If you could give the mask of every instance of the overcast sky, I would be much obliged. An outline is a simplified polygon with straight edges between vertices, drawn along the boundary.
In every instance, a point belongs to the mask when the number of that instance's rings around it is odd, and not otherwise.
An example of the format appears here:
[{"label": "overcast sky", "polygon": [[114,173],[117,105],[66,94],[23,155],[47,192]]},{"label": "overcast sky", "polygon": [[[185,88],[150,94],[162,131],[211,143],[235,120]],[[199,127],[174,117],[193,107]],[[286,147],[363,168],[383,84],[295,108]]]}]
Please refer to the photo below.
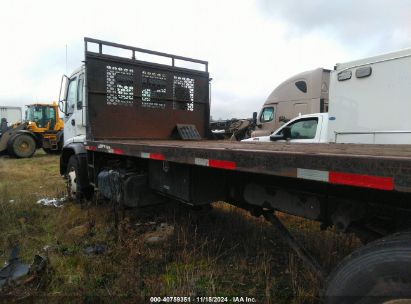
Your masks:
[{"label": "overcast sky", "polygon": [[54,0],[42,1],[2,0],[0,6],[1,59],[0,88],[0,105],[22,105],[34,102],[57,100],[61,75],[66,73],[66,44],[68,49],[67,74],[79,66],[83,57],[83,37],[86,36],[201,59],[209,61],[212,80],[212,114],[214,118],[250,117],[253,111],[258,111],[265,99],[278,84],[294,74],[319,67],[332,69],[335,63],[357,59],[403,48],[411,48],[411,0],[346,0],[342,1],[318,0],[258,0],[254,1],[240,0],[196,0],[188,1],[172,0],[61,1]]}]

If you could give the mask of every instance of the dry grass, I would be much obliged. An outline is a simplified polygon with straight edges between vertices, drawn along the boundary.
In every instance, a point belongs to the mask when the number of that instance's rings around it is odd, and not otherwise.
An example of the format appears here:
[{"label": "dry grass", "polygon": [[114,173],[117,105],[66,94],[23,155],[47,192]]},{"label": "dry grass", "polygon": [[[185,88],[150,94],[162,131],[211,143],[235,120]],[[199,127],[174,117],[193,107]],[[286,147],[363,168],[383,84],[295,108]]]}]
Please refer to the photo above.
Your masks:
[{"label": "dry grass", "polygon": [[[281,240],[274,229],[261,218],[253,218],[244,211],[223,203],[216,203],[212,211],[194,211],[187,207],[173,203],[136,210],[126,210],[120,214],[120,223],[116,229],[112,207],[107,204],[90,203],[87,207],[68,202],[63,208],[44,207],[34,203],[41,197],[61,197],[65,186],[58,172],[58,157],[37,153],[33,159],[20,160],[0,158],[0,262],[6,261],[13,244],[20,243],[22,259],[29,263],[35,253],[43,251],[44,246],[50,246],[47,252],[49,263],[48,271],[42,285],[35,288],[16,288],[8,292],[20,297],[31,295],[64,296],[82,301],[117,302],[135,302],[140,298],[152,296],[253,296],[263,303],[317,303],[320,284]],[[330,269],[348,252],[357,246],[358,242],[351,236],[338,235],[330,231],[320,232],[316,223],[281,214],[282,220],[299,240],[322,262],[326,269]],[[168,240],[157,244],[148,244],[144,241],[146,233],[151,232],[158,223],[167,223],[174,226],[174,233]],[[109,250],[103,255],[88,256],[83,253],[84,246],[104,242]]]}]

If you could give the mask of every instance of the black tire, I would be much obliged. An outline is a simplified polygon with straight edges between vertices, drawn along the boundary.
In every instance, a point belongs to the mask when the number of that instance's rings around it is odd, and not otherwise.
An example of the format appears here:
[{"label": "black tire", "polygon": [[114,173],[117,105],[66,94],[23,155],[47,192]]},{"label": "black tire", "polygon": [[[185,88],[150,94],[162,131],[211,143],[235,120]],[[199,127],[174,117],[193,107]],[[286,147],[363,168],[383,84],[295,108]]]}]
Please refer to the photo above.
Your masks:
[{"label": "black tire", "polygon": [[12,138],[8,146],[8,149],[9,155],[14,156],[18,158],[29,158],[33,156],[36,150],[36,143],[32,136],[28,134],[22,133],[23,134],[18,134]]},{"label": "black tire", "polygon": [[93,194],[93,188],[89,184],[85,185],[81,184],[80,180],[84,180],[86,178],[80,176],[86,172],[85,170],[81,170],[80,165],[79,159],[76,155],[72,155],[69,159],[67,166],[66,176],[67,182],[67,187],[68,197],[80,203],[84,199],[88,200],[92,198]]},{"label": "black tire", "polygon": [[411,232],[403,232],[370,243],[362,248],[355,251],[343,260],[341,264],[331,273],[326,283],[324,295],[326,304],[359,303],[411,303],[393,300],[411,299]]},{"label": "black tire", "polygon": [[[79,163],[76,156],[72,155],[69,159],[67,166],[66,176],[67,182],[67,190],[68,196],[69,198],[77,201],[81,199],[78,189],[80,189],[80,185],[78,175],[79,177]],[[72,172],[74,172],[74,177],[72,173]]]},{"label": "black tire", "polygon": [[64,143],[64,139],[63,134],[60,138],[60,139],[58,143],[58,153],[60,154],[62,151]]}]

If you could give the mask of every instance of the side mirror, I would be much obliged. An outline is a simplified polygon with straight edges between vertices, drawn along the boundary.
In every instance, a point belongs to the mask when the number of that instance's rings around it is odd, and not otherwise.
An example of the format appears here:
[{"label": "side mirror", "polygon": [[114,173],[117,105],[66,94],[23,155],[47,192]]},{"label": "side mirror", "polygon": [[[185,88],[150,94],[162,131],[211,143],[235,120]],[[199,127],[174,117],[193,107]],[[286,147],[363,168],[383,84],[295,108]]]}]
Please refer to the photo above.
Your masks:
[{"label": "side mirror", "polygon": [[272,134],[271,136],[270,134],[270,139],[271,141],[275,141],[284,139],[282,134],[276,135],[277,134]]},{"label": "side mirror", "polygon": [[272,141],[283,140],[287,140],[291,138],[291,128],[287,126],[282,129],[282,133],[280,134],[273,134],[270,136],[270,140]]},{"label": "side mirror", "polygon": [[289,119],[288,119],[284,116],[280,116],[279,118],[279,122],[286,123],[291,120]]},{"label": "side mirror", "polygon": [[58,106],[58,107],[61,112],[65,114],[64,103],[64,101],[60,100],[59,99]]},{"label": "side mirror", "polygon": [[[65,103],[64,105],[66,93],[67,87],[68,82],[69,83],[69,77],[63,74],[61,79],[59,95],[58,104],[59,102],[59,109],[62,113],[66,114],[65,107]],[[64,95],[64,97],[62,97],[62,92]],[[63,85],[64,87],[64,92],[63,89]]]},{"label": "side mirror", "polygon": [[283,130],[282,135],[283,133],[283,139],[287,140],[291,138],[291,129],[288,125],[287,127],[284,127]]},{"label": "side mirror", "polygon": [[255,126],[257,123],[257,114],[258,116],[257,112],[253,112],[253,115],[252,118],[253,116],[252,121]]}]

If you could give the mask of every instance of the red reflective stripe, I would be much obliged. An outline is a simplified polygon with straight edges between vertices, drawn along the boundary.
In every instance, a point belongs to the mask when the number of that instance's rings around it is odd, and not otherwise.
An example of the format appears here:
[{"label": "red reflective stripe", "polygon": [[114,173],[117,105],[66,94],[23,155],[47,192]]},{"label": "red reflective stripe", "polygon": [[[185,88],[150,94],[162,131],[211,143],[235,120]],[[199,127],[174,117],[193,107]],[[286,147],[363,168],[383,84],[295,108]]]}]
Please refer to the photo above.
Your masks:
[{"label": "red reflective stripe", "polygon": [[225,169],[234,170],[236,167],[236,163],[231,161],[216,160],[210,159],[209,162],[209,167],[221,168]]},{"label": "red reflective stripe", "polygon": [[163,154],[157,153],[150,153],[150,159],[159,160],[165,160],[165,158]]},{"label": "red reflective stripe", "polygon": [[97,147],[95,146],[87,146],[86,149],[92,151],[96,151],[97,149]]},{"label": "red reflective stripe", "polygon": [[363,175],[357,174],[347,173],[333,172],[329,172],[329,183],[348,185],[378,189],[385,190],[394,190],[394,183],[392,177],[383,177]]},{"label": "red reflective stripe", "polygon": [[113,147],[112,151],[114,154],[118,154],[123,155],[124,153],[124,151],[122,149],[114,148]]}]

